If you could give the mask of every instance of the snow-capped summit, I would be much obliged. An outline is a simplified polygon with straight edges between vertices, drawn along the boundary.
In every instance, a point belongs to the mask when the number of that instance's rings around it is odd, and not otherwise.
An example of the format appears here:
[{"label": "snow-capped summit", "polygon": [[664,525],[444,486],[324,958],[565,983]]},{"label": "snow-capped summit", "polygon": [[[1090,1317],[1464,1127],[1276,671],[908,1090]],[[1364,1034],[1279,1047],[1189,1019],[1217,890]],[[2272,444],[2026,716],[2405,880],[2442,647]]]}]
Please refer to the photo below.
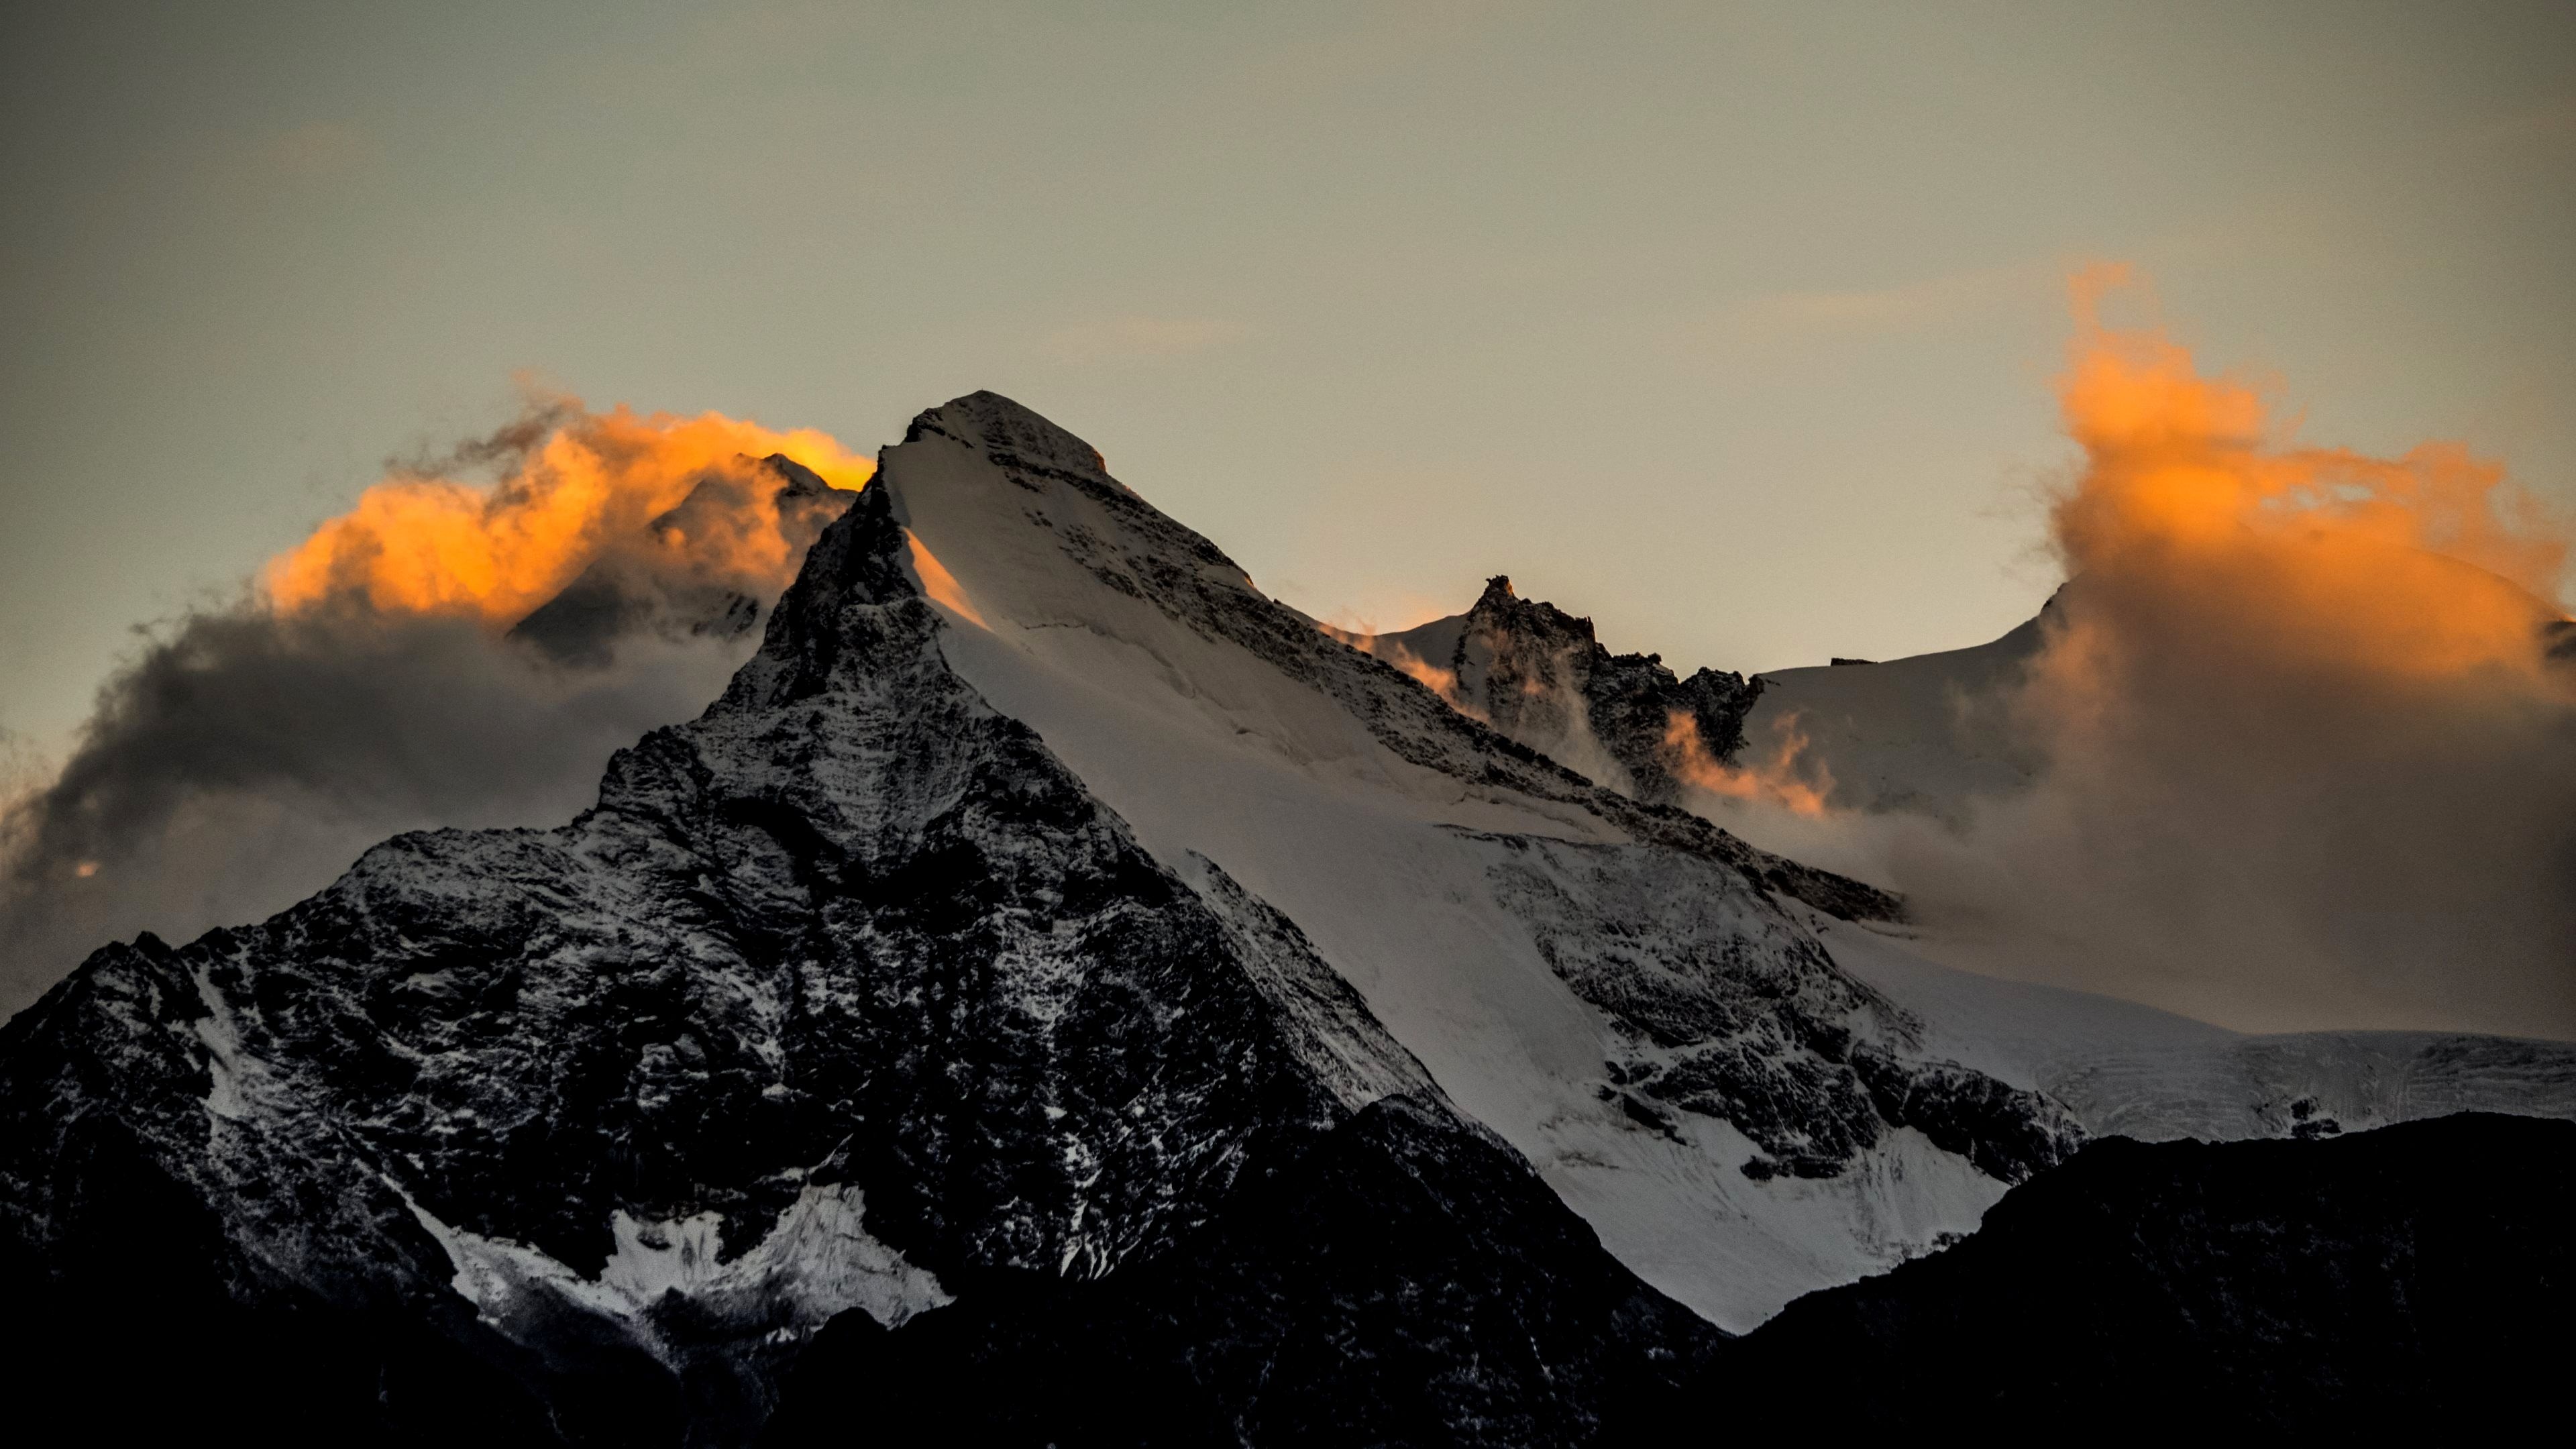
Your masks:
[{"label": "snow-capped summit", "polygon": [[[2006,1183],[2064,1150],[2072,1130],[2050,1107],[1913,1052],[1911,1019],[1838,970],[1803,922],[1809,903],[1862,918],[1893,913],[1884,895],[1760,853],[1698,818],[1599,785],[1266,597],[1222,552],[1109,478],[1089,450],[1027,411],[985,393],[924,414],[883,458],[877,484],[908,531],[908,557],[949,621],[943,655],[994,707],[1028,724],[1161,860],[1206,857],[1292,920],[1456,1102],[1518,1149],[1645,1279],[1722,1323],[1746,1327],[1803,1288],[1854,1274],[1968,1226]],[[1471,667],[1519,656],[1500,600],[1468,647]],[[1568,664],[1589,681],[1616,678],[1605,651]]]},{"label": "snow-capped summit", "polygon": [[[744,1442],[805,1360],[814,1395],[902,1396],[1033,1354],[1069,1396],[1095,1361],[1152,1386],[1148,1405],[1057,1401],[1038,1434],[1150,1411],[1165,1439],[1274,1443],[1385,1435],[1388,1414],[1427,1413],[1445,1441],[1539,1444],[1614,1438],[1623,1402],[1685,1386],[1728,1330],[1968,1232],[2007,1188],[2056,1163],[2163,1079],[2106,1077],[2070,1106],[2063,1044],[2199,1052],[2218,1091],[2248,1079],[2225,1034],[2127,1007],[1967,980],[1907,958],[1885,894],[1760,851],[1664,801],[1640,744],[1682,711],[1723,740],[1752,700],[1744,681],[1603,650],[1586,622],[1491,586],[1448,644],[1449,696],[1265,596],[1225,554],[1109,476],[1096,449],[1010,400],[980,392],[919,415],[855,504],[820,532],[752,658],[702,716],[618,753],[591,809],[554,831],[435,831],[388,840],[317,896],[259,925],[108,947],[0,1031],[0,1278],[27,1312],[172,1348],[209,1389],[290,1397],[324,1429],[560,1442]],[[1617,771],[1570,761],[1574,702]]]}]

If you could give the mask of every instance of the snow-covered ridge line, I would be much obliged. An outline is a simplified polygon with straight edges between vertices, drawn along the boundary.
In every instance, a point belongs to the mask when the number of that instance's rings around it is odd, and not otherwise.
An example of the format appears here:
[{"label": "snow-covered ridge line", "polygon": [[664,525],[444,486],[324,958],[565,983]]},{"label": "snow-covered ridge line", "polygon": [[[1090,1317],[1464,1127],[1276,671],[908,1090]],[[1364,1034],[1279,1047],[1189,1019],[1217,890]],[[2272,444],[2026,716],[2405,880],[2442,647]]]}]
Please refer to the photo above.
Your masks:
[{"label": "snow-covered ridge line", "polygon": [[[2258,1084],[2257,1125],[2318,1132],[2551,1082],[2563,1056],[2434,1043],[2383,1069],[2368,1042],[2255,1043],[2135,1007],[1962,977],[1911,957],[1883,896],[1753,849],[1698,818],[1607,789],[1266,599],[1222,552],[1109,477],[1089,445],[1008,400],[980,393],[925,413],[811,550],[750,660],[703,715],[617,753],[593,808],[558,830],[424,832],[388,840],[313,899],[256,926],[108,948],[0,1032],[0,1280],[77,1297],[142,1263],[220,1323],[324,1322],[482,1366],[495,1405],[533,1398],[562,1435],[615,1439],[622,1404],[718,1443],[748,1440],[808,1342],[923,1344],[932,1325],[1014,1322],[1010,1305],[1114,1305],[1183,1264],[1225,1274],[1246,1301],[1188,1306],[1247,1335],[1187,1356],[1194,1374],[1305,1339],[1393,1354],[1483,1406],[1597,1426],[1602,1385],[1707,1342],[1708,1323],[1749,1329],[1799,1295],[1883,1269],[1971,1231],[2007,1188],[2067,1154],[2089,1130],[2234,1130],[2187,1111]],[[1280,1285],[1308,1226],[1360,1234],[1385,1215],[1449,1236],[1391,1241],[1390,1297],[1373,1284]],[[1524,1312],[1587,1368],[1530,1360]]]},{"label": "snow-covered ridge line", "polygon": [[[1028,724],[1171,865],[1204,857],[1286,914],[1453,1099],[1523,1152],[1632,1268],[1723,1324],[1746,1327],[1799,1291],[1866,1271],[1969,1227],[2004,1184],[2061,1155],[2079,1135],[2051,1106],[1980,1077],[1916,1051],[1902,1013],[1870,1002],[1779,904],[1794,888],[1860,916],[1893,911],[1871,892],[1756,852],[1701,819],[1603,788],[1263,596],[1222,552],[1098,470],[1092,450],[1008,401],[979,394],[926,414],[884,459],[875,485],[982,620],[941,633],[942,653],[996,708]],[[1521,844],[1600,851],[1571,895],[1509,866]],[[1576,942],[1598,930],[1638,943],[1644,958],[1594,970]],[[1657,894],[1681,890],[1705,908],[1659,916]],[[1769,998],[1734,983],[1747,971],[1790,984]]]}]

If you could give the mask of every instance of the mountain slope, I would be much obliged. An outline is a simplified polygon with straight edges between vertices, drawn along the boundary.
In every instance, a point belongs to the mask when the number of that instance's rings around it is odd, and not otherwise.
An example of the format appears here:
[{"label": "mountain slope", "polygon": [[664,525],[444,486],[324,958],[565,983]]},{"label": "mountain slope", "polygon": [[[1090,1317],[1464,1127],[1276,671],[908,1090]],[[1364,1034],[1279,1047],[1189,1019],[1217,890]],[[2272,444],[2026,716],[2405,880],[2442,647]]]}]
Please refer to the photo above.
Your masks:
[{"label": "mountain slope", "polygon": [[[1417,631],[1406,653],[1370,654],[1262,595],[1224,554],[1118,485],[1086,444],[1005,400],[978,394],[924,415],[879,473],[948,604],[947,656],[988,700],[1031,725],[1163,860],[1208,856],[1289,916],[1467,1113],[1501,1133],[1632,1268],[1719,1324],[1746,1330],[1798,1294],[1876,1270],[1972,1226],[2005,1186],[2091,1131],[2173,1120],[2179,1094],[2235,1104],[2193,1126],[2228,1135],[2288,1133],[2319,1079],[2370,1071],[2361,1043],[2311,1038],[2317,1070],[2258,1079],[2204,1065],[2234,1034],[2110,1000],[1971,977],[1916,958],[1882,900],[1782,864],[1689,816],[1605,788],[1477,716],[1458,679],[1423,678],[1442,641]],[[2544,1113],[2576,1108],[2531,1083],[2576,1080],[2576,1049],[2544,1043],[2482,1048],[2440,1097],[2391,1102],[2383,1121],[2448,1104]],[[1591,638],[1559,611],[1488,588],[1480,634],[1546,626],[1534,640],[1487,638],[1497,656],[1553,659]],[[1454,619],[1447,658],[1458,661],[1472,615]]]},{"label": "mountain slope", "polygon": [[[1894,913],[1885,896],[1758,852],[1696,817],[1609,790],[1451,706],[1429,688],[1262,595],[1219,549],[1153,510],[1105,472],[1090,446],[1004,399],[978,393],[923,415],[877,474],[950,621],[946,657],[996,707],[1029,724],[1162,860],[1204,855],[1291,918],[1456,1103],[1526,1156],[1625,1264],[1722,1326],[1748,1327],[1800,1292],[1877,1268],[1972,1224],[2007,1182],[1980,1167],[1979,1140],[2018,1145],[1982,1156],[1987,1165],[2048,1158],[2075,1140],[2063,1116],[2033,1093],[1961,1094],[1914,1044],[1918,1024],[1839,970],[1791,905],[1868,917]],[[1599,971],[1546,944],[1586,930],[1620,947]],[[1918,1097],[1959,1103],[1937,1140],[1893,1107]],[[1643,1008],[1657,992],[1695,1003],[1676,1018]],[[1863,1079],[1855,1054],[1891,1064],[1876,1092]],[[1544,841],[1550,868],[1534,875],[1526,843]]]},{"label": "mountain slope", "polygon": [[1749,737],[1766,741],[1794,736],[1802,742],[1795,764],[1837,809],[1873,811],[1906,810],[1955,824],[1963,822],[1974,803],[2026,789],[2040,769],[2040,753],[2012,716],[2012,701],[2067,594],[2062,589],[2039,615],[1988,644],[1882,662],[1840,661],[1832,665],[1775,670],[1756,676],[1761,693],[1744,722]]},{"label": "mountain slope", "polygon": [[[1167,1255],[1235,1197],[1241,1178],[1297,1160],[1368,1103],[1399,1092],[1472,1145],[1437,1089],[1283,918],[1200,858],[1158,862],[1021,723],[994,712],[943,660],[943,624],[916,582],[887,492],[872,491],[818,541],[755,657],[707,714],[617,755],[595,808],[561,830],[406,835],[373,850],[332,889],[266,923],[171,948],[149,938],[103,951],[0,1032],[0,1275],[47,1304],[137,1307],[134,1254],[95,1233],[100,1201],[184,1204],[191,1243],[153,1300],[195,1305],[190,1323],[229,1342],[336,1343],[308,1397],[417,1433],[451,1422],[580,1442],[734,1442],[766,1417],[780,1368],[837,1313],[896,1324],[996,1272],[1091,1281]],[[372,1406],[353,1382],[446,1354],[476,1372],[386,1377]],[[101,1429],[143,1410],[113,1396],[91,1405]],[[1545,1263],[1517,1278],[1527,1296],[1558,1291]],[[1559,1389],[1515,1378],[1515,1401],[1558,1402]]]},{"label": "mountain slope", "polygon": [[[77,1274],[67,1203],[88,1181],[66,1143],[89,1123],[113,1118],[156,1172],[225,1213],[224,1287],[250,1303],[302,1289],[351,1305],[418,1300],[452,1277],[484,1316],[526,1343],[607,1328],[685,1375],[712,1358],[757,1380],[772,1349],[858,1303],[891,1319],[944,1298],[933,1275],[985,1264],[1096,1274],[1160,1249],[1222,1196],[1245,1161],[1419,1075],[1278,923],[1206,876],[1214,903],[1148,860],[1021,727],[986,710],[937,663],[933,618],[901,573],[881,505],[819,545],[758,661],[697,724],[657,733],[615,761],[598,807],[563,831],[406,836],[376,850],[331,891],[257,929],[215,933],[188,948],[112,947],[0,1034],[0,1210],[15,1246]],[[703,1262],[729,1242],[738,1270],[782,1238],[795,1246],[743,1284]],[[670,1286],[716,1324],[673,1334],[658,1321]]]},{"label": "mountain slope", "polygon": [[[315,1436],[612,1443],[743,1442],[778,1406],[782,1377],[815,1345],[782,1436],[847,1428],[847,1380],[956,1386],[1099,1375],[1195,1424],[1263,1443],[1371,1429],[1400,1442],[1593,1442],[1735,1328],[1969,1232],[2000,1197],[2169,1084],[2156,1067],[2081,1075],[2057,1046],[2183,1058],[2228,1042],[2093,999],[2043,1010],[1911,959],[1885,894],[1762,852],[1691,814],[1606,787],[1262,595],[1224,554],[1114,481],[1089,446],[1008,400],[979,393],[919,416],[858,501],[819,534],[752,658],[705,714],[617,754],[592,808],[559,830],[415,833],[379,845],[327,891],[257,926],[108,947],[0,1031],[0,1280],[72,1343],[145,1342],[194,1393],[233,1379],[308,1407]],[[1502,595],[1461,658],[1493,679],[1575,679],[1549,640],[1590,632]],[[148,1427],[154,1401],[124,1391],[121,1363],[45,1350],[59,1398],[94,1436]],[[1697,690],[1712,732],[1738,695],[1604,650],[1580,671],[1648,715]],[[1123,1434],[1133,1402],[1079,1394],[1035,1417],[977,1399],[997,1429]],[[2474,1047],[2449,1101],[2558,1070]],[[2324,1131],[2318,1108],[2263,1102],[2285,1132]],[[2189,1067],[2190,1092],[2234,1092],[2236,1077]]]},{"label": "mountain slope", "polygon": [[835,1322],[797,1369],[765,1444],[846,1443],[856,1425],[899,1436],[1003,1444],[1540,1444],[1618,1440],[1624,1412],[1679,1388],[1724,1336],[1637,1282],[1500,1142],[1406,1096],[1375,1102],[1286,1169],[1244,1193],[1204,1231],[1161,1260],[1095,1283],[1023,1276],[911,1320],[890,1334],[857,1315]]}]

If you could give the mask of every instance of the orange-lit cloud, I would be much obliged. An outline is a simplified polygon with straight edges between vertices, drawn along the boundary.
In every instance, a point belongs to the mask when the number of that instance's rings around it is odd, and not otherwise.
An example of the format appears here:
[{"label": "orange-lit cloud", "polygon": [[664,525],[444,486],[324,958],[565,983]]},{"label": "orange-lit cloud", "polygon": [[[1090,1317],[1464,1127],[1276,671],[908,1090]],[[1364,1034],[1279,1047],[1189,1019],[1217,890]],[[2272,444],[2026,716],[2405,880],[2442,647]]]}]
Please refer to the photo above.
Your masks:
[{"label": "orange-lit cloud", "polygon": [[1834,785],[1832,773],[1821,760],[1805,758],[1810,743],[1794,711],[1772,721],[1769,748],[1757,755],[1748,742],[1743,763],[1731,764],[1714,757],[1703,741],[1696,719],[1686,710],[1671,711],[1661,750],[1664,766],[1687,786],[1728,799],[1771,803],[1800,816],[1823,817]]},{"label": "orange-lit cloud", "polygon": [[[22,767],[0,731],[0,1012],[21,1004],[102,941],[150,930],[181,940],[215,924],[258,919],[326,885],[364,847],[402,830],[557,823],[596,798],[602,766],[645,732],[702,711],[756,642],[750,627],[786,586],[804,551],[872,470],[828,436],[723,418],[586,412],[573,399],[538,399],[520,419],[438,461],[403,466],[266,568],[261,589],[163,625],[106,685],[77,747],[58,770]],[[775,454],[801,464],[829,484],[752,461]]]},{"label": "orange-lit cloud", "polygon": [[[1331,637],[1382,660],[1438,695],[1453,708],[1476,719],[1486,720],[1485,713],[1465,700],[1460,693],[1455,670],[1429,662],[1394,638],[1361,629],[1344,629],[1328,623],[1319,623],[1318,628]],[[1544,690],[1533,682],[1527,688]]]},{"label": "orange-lit cloud", "polygon": [[2052,539],[2069,578],[2010,714],[2046,762],[2031,790],[1983,805],[1964,833],[1917,832],[1890,858],[1894,879],[1959,965],[2108,991],[2254,1031],[2326,1026],[2443,1027],[2576,1035],[2576,627],[2563,619],[2566,531],[2531,495],[2457,444],[2427,443],[2392,459],[2299,443],[2245,380],[2200,374],[2188,352],[2160,330],[2106,326],[2097,304],[2128,275],[2101,268],[2075,280],[2076,331],[2059,398],[2082,459],[2052,503]]},{"label": "orange-lit cloud", "polygon": [[[383,613],[460,615],[504,627],[551,598],[605,550],[650,546],[773,594],[786,583],[794,549],[780,530],[773,485],[757,486],[751,460],[784,453],[839,489],[857,489],[871,475],[873,464],[815,429],[780,432],[713,413],[690,418],[617,409],[593,414],[566,398],[554,404],[505,459],[505,476],[486,486],[433,472],[399,473],[368,489],[350,512],[321,525],[305,542],[270,562],[262,578],[268,598],[283,612],[296,613],[334,602],[361,604]],[[658,521],[709,480],[732,483],[725,508],[693,509],[686,528]]]},{"label": "orange-lit cloud", "polygon": [[[2086,454],[2082,475],[2055,501],[2052,536],[2070,574],[2107,601],[2144,593],[2222,624],[2244,646],[2303,666],[2438,680],[2489,668],[2530,676],[2542,666],[2537,643],[2567,562],[2567,544],[2537,499],[2456,443],[2427,443],[2394,460],[2292,444],[2276,435],[2259,392],[2241,381],[2199,376],[2187,351],[2156,330],[2112,330],[2099,320],[2102,293],[2129,280],[2124,268],[2094,268],[2075,279],[2076,339],[2060,395],[2067,429]],[[2116,641],[2073,638],[2060,661],[2091,655]],[[2069,621],[2076,633],[2107,627],[2097,618]]]}]

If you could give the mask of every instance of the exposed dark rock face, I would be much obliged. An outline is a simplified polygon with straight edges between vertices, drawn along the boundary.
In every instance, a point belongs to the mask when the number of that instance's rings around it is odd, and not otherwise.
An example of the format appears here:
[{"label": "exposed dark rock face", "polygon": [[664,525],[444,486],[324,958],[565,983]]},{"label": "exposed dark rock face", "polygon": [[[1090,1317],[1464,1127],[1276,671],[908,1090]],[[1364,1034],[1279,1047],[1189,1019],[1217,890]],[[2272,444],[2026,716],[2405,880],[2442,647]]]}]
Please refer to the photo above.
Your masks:
[{"label": "exposed dark rock face", "polygon": [[1687,720],[1699,746],[1715,759],[1730,759],[1743,745],[1743,720],[1760,693],[1760,681],[1704,668],[1684,679],[1662,664],[1659,654],[1614,655],[1596,640],[1593,622],[1541,601],[1520,599],[1506,577],[1496,576],[1454,630],[1455,642],[1445,657],[1431,661],[1454,672],[1459,704],[1486,717],[1497,729],[1653,804],[1672,803],[1682,788],[1673,773],[1675,721]]},{"label": "exposed dark rock face", "polygon": [[1235,1203],[1164,1259],[1095,1283],[1029,1275],[979,1284],[956,1305],[920,1315],[890,1334],[860,1316],[834,1322],[797,1370],[765,1444],[844,1444],[866,1435],[998,1445],[1549,1445],[1623,1442],[1624,1414],[1679,1386],[1725,1336],[1637,1282],[1503,1143],[1420,1100],[1394,1096],[1364,1109],[1301,1157],[1240,1188]]},{"label": "exposed dark rock face", "polygon": [[[705,715],[617,755],[594,808],[560,831],[428,832],[386,842],[324,893],[256,927],[108,948],[0,1031],[0,1279],[83,1341],[142,1341],[192,1393],[231,1375],[311,1410],[281,1437],[683,1444],[741,1442],[771,1412],[779,1373],[835,1314],[891,1324],[994,1283],[1106,1281],[1172,1257],[1260,1182],[1305,1162],[1366,1104],[1399,1093],[1425,1146],[1402,1159],[1423,1190],[1474,1201],[1504,1150],[1466,1125],[1292,925],[1200,858],[1166,869],[1019,722],[995,713],[945,665],[885,490],[872,490],[821,536],[752,661]],[[1412,1368],[1449,1384],[1438,1413],[1542,1424],[1570,1443],[1598,1411],[1591,1379],[1446,1326],[1490,1289],[1599,1333],[1599,1292],[1669,1326],[1681,1314],[1594,1250],[1578,1263],[1544,1256],[1437,1299],[1384,1298],[1369,1329],[1413,1343]],[[155,1409],[96,1374],[59,1381],[90,1429],[150,1429]],[[1522,1197],[1512,1232],[1590,1236],[1509,1159]],[[1610,1372],[1663,1340],[1649,1333],[1565,1358]],[[1438,1282],[1447,1269],[1423,1264],[1389,1281]]]},{"label": "exposed dark rock face", "polygon": [[1940,1148],[1966,1156],[1985,1174],[2003,1182],[2018,1183],[2068,1157],[2084,1140],[2084,1132],[2063,1106],[2044,1094],[2012,1088],[1988,1076],[1951,1063],[1912,1062],[1877,1044],[1857,1043],[1846,1059],[1882,1119],[1893,1125],[1916,1128]]},{"label": "exposed dark rock face", "polygon": [[1604,1099],[1615,1098],[1640,1124],[1670,1132],[1676,1111],[1723,1120],[1750,1137],[1763,1154],[1744,1166],[1749,1176],[1835,1177],[1894,1127],[1914,1127],[2000,1181],[2016,1183],[2073,1151],[2085,1135],[2063,1108],[2040,1093],[2018,1090],[1950,1062],[1923,1060],[1917,1024],[1881,995],[1838,970],[1813,937],[1788,928],[1741,878],[1703,859],[1639,847],[1583,845],[1524,836],[1484,836],[1494,851],[1498,897],[1526,922],[1550,967],[1615,1026],[1627,1050],[1605,1065]]},{"label": "exposed dark rock face", "polygon": [[2249,1425],[2307,1433],[2439,1428],[2449,1437],[2553,1416],[2576,1326],[2576,1246],[2566,1232],[2565,1205],[2576,1190],[2576,1122],[2462,1114],[2327,1139],[2225,1143],[2098,1141],[2008,1196],[1964,1242],[1877,1278],[1810,1295],[1722,1353],[1707,1377],[1668,1406],[1674,1426],[1692,1425],[1721,1393],[1737,1430],[1869,1432],[1939,1422],[2118,1425],[2120,1434]]},{"label": "exposed dark rock face", "polygon": [[[1298,938],[1208,868],[1201,891],[1158,867],[1023,727],[984,708],[938,658],[933,614],[896,563],[902,535],[874,494],[824,538],[773,622],[765,651],[705,717],[618,755],[596,808],[560,832],[440,832],[389,841],[326,893],[256,928],[108,949],[0,1033],[0,1240],[25,1276],[70,1281],[89,1269],[78,1206],[95,1195],[87,1134],[123,1142],[120,1170],[216,1208],[223,1244],[215,1287],[255,1309],[309,1294],[350,1312],[415,1312],[476,1272],[506,1280],[477,1308],[552,1353],[563,1335],[608,1337],[677,1380],[712,1435],[758,1419],[775,1361],[854,1294],[894,1314],[936,1296],[935,1278],[992,1267],[1091,1277],[1166,1248],[1224,1199],[1244,1164],[1324,1130],[1370,1094],[1428,1084]],[[574,1281],[612,1280],[622,1215],[645,1258],[693,1232],[742,1251],[851,1217],[862,1190],[866,1229],[823,1233],[822,1258],[764,1259],[758,1291],[703,1295],[696,1322],[643,1284],[623,1312],[592,1312]],[[872,1290],[847,1255],[868,1237],[901,1257]]]}]

